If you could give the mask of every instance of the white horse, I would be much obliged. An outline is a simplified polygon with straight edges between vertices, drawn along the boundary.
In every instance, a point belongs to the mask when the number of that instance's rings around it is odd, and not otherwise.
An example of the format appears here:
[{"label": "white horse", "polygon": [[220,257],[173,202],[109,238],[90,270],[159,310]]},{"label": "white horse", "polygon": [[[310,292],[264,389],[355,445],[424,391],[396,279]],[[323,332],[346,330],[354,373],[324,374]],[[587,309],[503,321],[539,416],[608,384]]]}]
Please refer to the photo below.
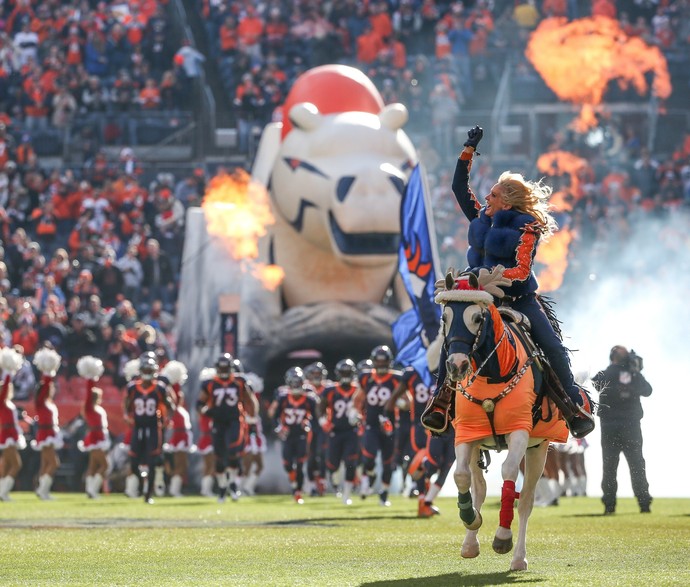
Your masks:
[{"label": "white horse", "polygon": [[[541,384],[540,372],[537,368],[538,354],[529,344],[523,344],[522,338],[506,317],[511,311],[499,311],[490,292],[500,298],[500,276],[483,273],[478,280],[473,274],[465,274],[456,280],[449,274],[445,289],[437,293],[436,301],[443,305],[442,329],[446,372],[445,386],[455,393],[456,467],[454,477],[458,490],[458,504],[460,517],[467,530],[461,551],[462,558],[478,557],[480,550],[477,534],[483,520],[480,511],[486,495],[486,484],[480,465],[480,449],[508,450],[501,468],[503,482],[499,523],[492,545],[497,554],[505,554],[513,550],[513,533],[511,527],[514,515],[514,502],[518,497],[518,536],[510,566],[511,570],[527,570],[526,545],[527,524],[534,505],[535,488],[544,468],[549,442],[564,442],[568,436],[568,431],[554,404],[545,397],[541,397],[542,418],[533,425],[533,410]],[[522,458],[525,462],[523,487],[519,494],[514,490]]]}]

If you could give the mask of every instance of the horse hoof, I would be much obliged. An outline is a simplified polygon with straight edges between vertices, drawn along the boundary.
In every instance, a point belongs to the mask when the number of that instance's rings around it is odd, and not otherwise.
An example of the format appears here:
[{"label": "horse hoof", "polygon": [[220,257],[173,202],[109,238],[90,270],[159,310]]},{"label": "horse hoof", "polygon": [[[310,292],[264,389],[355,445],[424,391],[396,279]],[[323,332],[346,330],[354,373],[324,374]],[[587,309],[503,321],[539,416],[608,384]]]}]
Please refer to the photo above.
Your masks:
[{"label": "horse hoof", "polygon": [[517,559],[519,560],[514,560],[512,561],[510,566],[510,570],[518,571],[522,571],[527,570],[528,566],[527,560],[525,559]]},{"label": "horse hoof", "polygon": [[482,525],[483,521],[481,514],[474,508],[475,516],[474,521],[470,524],[468,524],[463,521],[464,526],[471,531],[475,531],[479,529]]},{"label": "horse hoof", "polygon": [[492,547],[495,552],[499,554],[506,554],[510,552],[513,547],[513,543],[512,536],[508,538],[504,539],[499,538],[495,536],[493,540]]},{"label": "horse hoof", "polygon": [[461,557],[467,559],[475,558],[479,556],[480,552],[480,546],[478,541],[468,544],[463,544],[461,550]]}]

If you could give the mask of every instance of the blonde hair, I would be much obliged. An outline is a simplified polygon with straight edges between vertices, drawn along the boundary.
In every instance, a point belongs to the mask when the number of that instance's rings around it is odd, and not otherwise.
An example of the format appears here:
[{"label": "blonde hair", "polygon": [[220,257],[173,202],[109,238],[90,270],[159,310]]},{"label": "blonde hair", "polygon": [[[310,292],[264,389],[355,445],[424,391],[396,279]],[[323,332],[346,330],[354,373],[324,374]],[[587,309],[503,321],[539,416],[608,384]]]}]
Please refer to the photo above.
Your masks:
[{"label": "blonde hair", "polygon": [[539,226],[538,231],[547,239],[557,230],[558,224],[550,213],[551,207],[548,201],[553,189],[541,181],[535,182],[526,180],[521,174],[507,171],[501,174],[497,182],[502,189],[502,198],[505,203],[517,211],[534,217]]}]

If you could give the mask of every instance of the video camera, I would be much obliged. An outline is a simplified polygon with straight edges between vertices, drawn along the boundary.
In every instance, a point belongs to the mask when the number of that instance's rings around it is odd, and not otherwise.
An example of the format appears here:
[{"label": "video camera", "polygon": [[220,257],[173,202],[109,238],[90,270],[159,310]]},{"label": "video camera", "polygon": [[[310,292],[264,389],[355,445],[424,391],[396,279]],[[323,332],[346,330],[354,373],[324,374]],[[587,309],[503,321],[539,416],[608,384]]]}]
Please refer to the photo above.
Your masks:
[{"label": "video camera", "polygon": [[628,356],[627,361],[627,368],[631,371],[637,372],[641,372],[643,368],[643,358],[635,353],[635,351],[631,349]]}]

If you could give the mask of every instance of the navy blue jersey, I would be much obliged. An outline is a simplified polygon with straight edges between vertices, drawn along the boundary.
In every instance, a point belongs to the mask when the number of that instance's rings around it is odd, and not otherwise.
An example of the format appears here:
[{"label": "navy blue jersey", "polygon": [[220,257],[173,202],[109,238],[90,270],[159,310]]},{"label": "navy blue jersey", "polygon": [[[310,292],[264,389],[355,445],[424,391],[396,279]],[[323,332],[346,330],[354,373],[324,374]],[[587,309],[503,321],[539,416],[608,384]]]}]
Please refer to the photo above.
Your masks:
[{"label": "navy blue jersey", "polygon": [[164,384],[155,380],[146,382],[139,378],[129,381],[126,389],[127,399],[127,405],[134,422],[134,426],[138,427],[155,426],[163,422],[166,411],[166,388]]},{"label": "navy blue jersey", "polygon": [[379,375],[374,371],[364,373],[359,377],[359,382],[365,397],[365,421],[367,426],[375,427],[379,427],[380,423],[379,416],[391,417],[385,413],[384,407],[399,384],[401,379],[401,373],[394,371],[390,371],[383,375]]},{"label": "navy blue jersey", "polygon": [[276,418],[280,426],[286,427],[289,431],[289,435],[302,434],[306,430],[311,430],[312,426],[312,421],[316,421],[317,415],[316,409],[317,407],[318,399],[315,394],[309,393],[296,394],[292,393],[288,393],[279,395]]},{"label": "navy blue jersey", "polygon": [[322,400],[325,404],[328,420],[333,426],[333,431],[339,431],[350,430],[356,427],[350,424],[348,414],[351,408],[353,395],[357,389],[354,385],[344,388],[339,382],[325,389],[322,396]]},{"label": "navy blue jersey", "polygon": [[217,377],[204,382],[201,389],[206,395],[206,404],[208,408],[207,414],[216,422],[230,422],[241,419],[244,409],[242,402],[242,396],[243,392],[247,391],[247,383],[243,376],[234,375],[228,379],[221,379]]},{"label": "navy blue jersey", "polygon": [[403,371],[402,380],[413,399],[410,408],[411,416],[413,423],[421,425],[419,419],[426,406],[430,396],[430,388],[424,382],[421,377],[414,368],[408,367]]}]

